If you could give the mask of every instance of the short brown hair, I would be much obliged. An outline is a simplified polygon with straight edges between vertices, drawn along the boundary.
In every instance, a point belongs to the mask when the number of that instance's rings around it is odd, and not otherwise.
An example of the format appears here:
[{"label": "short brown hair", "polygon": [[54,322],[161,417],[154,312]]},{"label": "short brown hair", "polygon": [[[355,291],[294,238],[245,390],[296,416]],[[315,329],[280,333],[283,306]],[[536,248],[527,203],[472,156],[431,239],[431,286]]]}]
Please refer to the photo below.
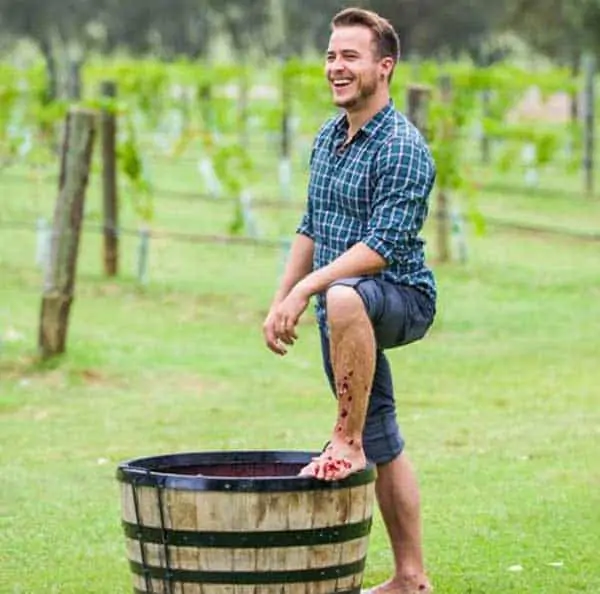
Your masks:
[{"label": "short brown hair", "polygon": [[387,57],[391,57],[394,61],[394,65],[400,60],[400,43],[399,38],[395,30],[389,21],[376,13],[365,9],[357,8],[348,8],[343,10],[334,16],[331,22],[331,26],[332,30],[337,27],[352,26],[364,26],[372,31],[376,55],[380,59]]}]

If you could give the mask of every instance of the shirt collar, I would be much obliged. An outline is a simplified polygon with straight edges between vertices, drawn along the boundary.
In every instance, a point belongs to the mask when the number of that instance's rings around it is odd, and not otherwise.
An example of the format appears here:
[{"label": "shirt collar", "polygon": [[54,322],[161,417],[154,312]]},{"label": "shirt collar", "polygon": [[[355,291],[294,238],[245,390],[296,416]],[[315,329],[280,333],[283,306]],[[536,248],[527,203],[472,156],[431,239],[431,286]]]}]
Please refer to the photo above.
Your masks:
[{"label": "shirt collar", "polygon": [[[394,104],[391,98],[388,103],[360,128],[359,132],[361,131],[368,136],[369,136],[376,132],[388,117],[394,110]],[[346,131],[348,128],[348,123],[345,112],[341,112],[335,119],[334,125],[337,132]]]}]

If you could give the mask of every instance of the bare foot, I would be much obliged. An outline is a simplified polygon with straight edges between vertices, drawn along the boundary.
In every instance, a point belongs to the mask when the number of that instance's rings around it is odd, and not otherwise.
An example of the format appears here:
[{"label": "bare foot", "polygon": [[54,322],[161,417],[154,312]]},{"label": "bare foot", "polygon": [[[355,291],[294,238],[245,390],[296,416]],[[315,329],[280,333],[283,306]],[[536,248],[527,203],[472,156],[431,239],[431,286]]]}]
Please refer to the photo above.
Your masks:
[{"label": "bare foot", "polygon": [[414,576],[403,578],[393,578],[382,584],[366,590],[362,590],[362,594],[433,594],[433,588],[425,576],[422,576],[420,579]]},{"label": "bare foot", "polygon": [[352,474],[363,470],[366,466],[366,458],[363,450],[361,444],[352,439],[346,441],[338,439],[334,439],[319,457],[315,458],[299,472],[300,476],[311,476],[318,479],[331,481],[342,480]]}]

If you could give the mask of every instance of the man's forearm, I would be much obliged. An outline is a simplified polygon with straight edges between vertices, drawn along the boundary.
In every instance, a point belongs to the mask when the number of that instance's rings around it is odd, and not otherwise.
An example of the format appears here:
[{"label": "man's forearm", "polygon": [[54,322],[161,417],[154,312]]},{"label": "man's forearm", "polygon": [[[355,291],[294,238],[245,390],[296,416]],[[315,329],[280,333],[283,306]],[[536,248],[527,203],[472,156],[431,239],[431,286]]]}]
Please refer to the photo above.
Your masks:
[{"label": "man's forearm", "polygon": [[310,274],[313,268],[314,241],[305,235],[299,233],[293,241],[283,275],[273,300],[274,304],[282,301],[290,292],[296,284]]},{"label": "man's forearm", "polygon": [[374,274],[385,268],[388,265],[383,257],[363,243],[357,243],[351,248],[328,265],[311,273],[300,281],[299,286],[311,296],[323,292],[333,281],[343,278],[353,277]]}]

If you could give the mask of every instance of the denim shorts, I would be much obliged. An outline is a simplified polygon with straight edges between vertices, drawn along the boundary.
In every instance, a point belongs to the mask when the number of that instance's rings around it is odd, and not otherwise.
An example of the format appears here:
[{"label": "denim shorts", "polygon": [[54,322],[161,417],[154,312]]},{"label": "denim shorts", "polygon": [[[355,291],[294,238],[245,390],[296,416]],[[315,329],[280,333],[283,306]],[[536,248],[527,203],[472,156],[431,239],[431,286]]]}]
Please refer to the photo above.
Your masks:
[{"label": "denim shorts", "polygon": [[[427,295],[419,290],[410,286],[394,284],[380,279],[359,277],[338,280],[331,285],[344,285],[354,288],[362,299],[367,313],[372,323],[377,344],[375,373],[368,406],[363,438],[364,447],[367,458],[374,463],[381,464],[391,461],[403,451],[405,443],[397,423],[393,383],[390,366],[383,350],[407,345],[424,337],[435,319],[435,305]],[[328,329],[326,324],[321,324],[320,329],[323,364],[332,390],[335,396],[335,382],[330,358]]]}]

